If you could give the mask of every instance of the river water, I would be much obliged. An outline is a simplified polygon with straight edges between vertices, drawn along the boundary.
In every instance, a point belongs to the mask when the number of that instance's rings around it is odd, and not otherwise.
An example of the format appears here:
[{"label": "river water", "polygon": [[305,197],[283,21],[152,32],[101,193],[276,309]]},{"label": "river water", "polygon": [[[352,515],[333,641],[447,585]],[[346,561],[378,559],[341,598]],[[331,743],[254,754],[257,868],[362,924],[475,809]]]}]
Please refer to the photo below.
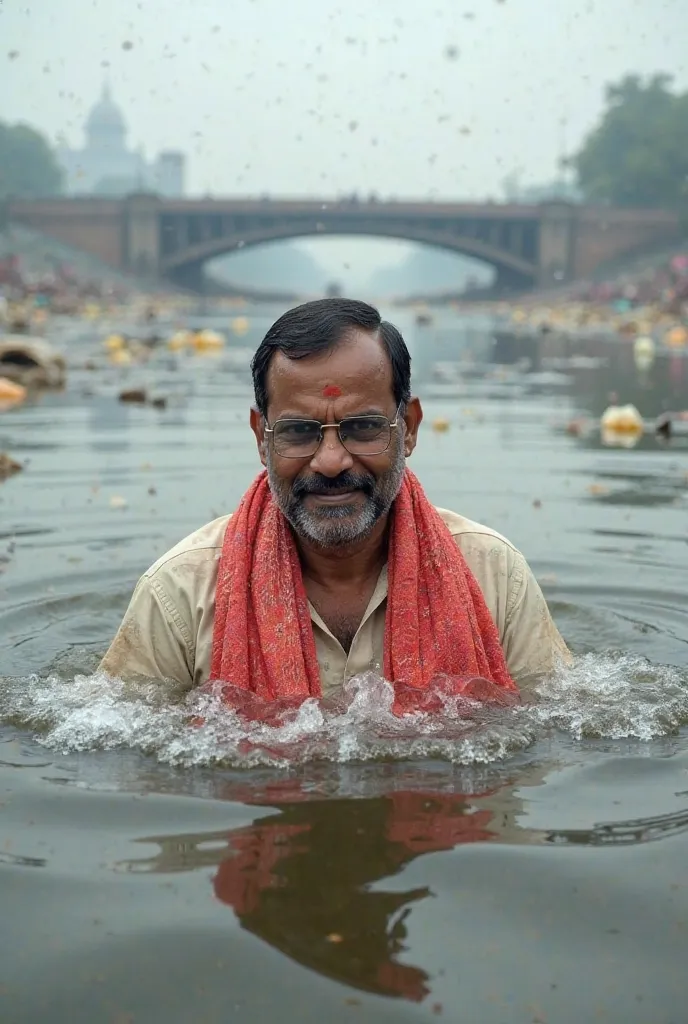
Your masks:
[{"label": "river water", "polygon": [[[412,464],[433,501],[497,528],[523,550],[537,574],[562,632],[577,656],[575,666],[543,684],[537,706],[479,714],[473,719],[394,721],[383,684],[366,679],[345,711],[324,715],[314,706],[282,725],[247,728],[208,703],[204,731],[186,725],[199,700],[116,684],[94,673],[141,572],[180,537],[234,506],[259,467],[247,421],[251,391],[227,353],[216,359],[157,353],[146,367],[108,367],[96,334],[74,326],[59,335],[71,363],[68,389],[1,415],[0,445],[27,467],[0,486],[0,1018],[4,1024],[214,1024],[221,1021],[386,1021],[439,1019],[487,1024],[578,1024],[582,1021],[682,1024],[686,1019],[688,947],[688,445],[645,440],[633,450],[603,449],[597,437],[570,437],[561,426],[575,412],[599,414],[612,390],[650,416],[668,405],[688,407],[688,362],[677,356],[639,374],[626,348],[610,350],[610,365],[529,379],[506,371],[456,385],[453,393],[425,400],[426,423]],[[166,409],[121,404],[117,392],[144,382],[168,398]],[[253,310],[250,333],[239,343],[252,346],[277,310]],[[432,432],[437,416],[451,420],[447,433]],[[402,316],[413,349],[423,339]],[[446,315],[444,331],[465,329]]]}]

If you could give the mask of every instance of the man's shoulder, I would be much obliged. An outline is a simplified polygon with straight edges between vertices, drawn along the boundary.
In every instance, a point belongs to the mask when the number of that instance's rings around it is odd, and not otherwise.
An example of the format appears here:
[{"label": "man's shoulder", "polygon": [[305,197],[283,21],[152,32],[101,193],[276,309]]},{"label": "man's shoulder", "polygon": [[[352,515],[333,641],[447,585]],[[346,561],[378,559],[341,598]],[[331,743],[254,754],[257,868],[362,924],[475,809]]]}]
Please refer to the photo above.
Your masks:
[{"label": "man's shoulder", "polygon": [[217,560],[221,552],[226,528],[230,515],[225,515],[211,521],[185,537],[161,556],[146,572],[144,576],[151,579],[167,572],[178,571],[188,568],[192,569],[203,563]]},{"label": "man's shoulder", "polygon": [[504,536],[489,526],[473,521],[455,512],[436,506],[437,511],[451,534],[462,549],[467,546],[484,549],[486,553],[490,552],[501,553],[509,552],[515,555],[521,554],[517,548]]}]

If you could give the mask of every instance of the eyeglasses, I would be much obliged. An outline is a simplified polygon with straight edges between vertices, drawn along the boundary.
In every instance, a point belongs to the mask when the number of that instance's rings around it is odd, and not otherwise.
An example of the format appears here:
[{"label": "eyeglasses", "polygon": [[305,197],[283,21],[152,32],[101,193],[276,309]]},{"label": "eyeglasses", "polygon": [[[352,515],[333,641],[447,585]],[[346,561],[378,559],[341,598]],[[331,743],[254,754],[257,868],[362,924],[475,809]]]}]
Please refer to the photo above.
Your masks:
[{"label": "eyeglasses", "polygon": [[383,415],[372,414],[345,417],[337,423],[324,424],[317,420],[292,418],[277,419],[271,428],[265,426],[265,434],[272,434],[274,451],[282,457],[303,459],[314,456],[322,442],[325,429],[336,429],[342,446],[352,455],[371,456],[384,453],[390,446],[392,437],[392,430],[398,426],[401,403],[397,408],[393,422]]}]

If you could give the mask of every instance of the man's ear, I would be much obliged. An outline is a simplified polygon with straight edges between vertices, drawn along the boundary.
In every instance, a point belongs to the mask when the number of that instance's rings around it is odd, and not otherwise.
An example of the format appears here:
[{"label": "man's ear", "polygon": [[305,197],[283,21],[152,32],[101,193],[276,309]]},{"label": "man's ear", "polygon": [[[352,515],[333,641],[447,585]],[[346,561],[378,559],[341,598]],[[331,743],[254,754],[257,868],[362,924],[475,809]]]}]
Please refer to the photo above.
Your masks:
[{"label": "man's ear", "polygon": [[417,397],[412,397],[407,404],[404,414],[404,419],[406,430],[404,441],[406,458],[411,455],[416,445],[418,430],[423,418],[423,413],[420,401]]},{"label": "man's ear", "polygon": [[250,410],[250,425],[256,439],[260,459],[263,466],[267,466],[267,438],[265,434],[265,419],[258,409],[253,405]]}]

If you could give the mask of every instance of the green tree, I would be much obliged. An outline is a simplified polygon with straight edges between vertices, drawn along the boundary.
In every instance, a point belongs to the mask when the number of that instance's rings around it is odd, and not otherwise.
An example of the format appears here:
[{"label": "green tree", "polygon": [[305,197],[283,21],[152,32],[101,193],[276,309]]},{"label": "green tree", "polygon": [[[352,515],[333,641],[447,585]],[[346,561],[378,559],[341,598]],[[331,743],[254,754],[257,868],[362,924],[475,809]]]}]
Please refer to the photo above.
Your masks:
[{"label": "green tree", "polygon": [[21,124],[11,125],[0,121],[0,200],[10,197],[25,198],[44,197],[59,194],[62,187],[62,172],[47,140],[38,132],[28,126]]},{"label": "green tree", "polygon": [[688,203],[688,94],[677,94],[671,90],[672,78],[666,75],[654,75],[645,82],[637,76],[628,76],[617,84],[608,86],[606,94],[606,109],[599,124],[585,140],[581,149],[571,160],[584,196],[589,201],[621,206],[650,207],[678,207]]}]

